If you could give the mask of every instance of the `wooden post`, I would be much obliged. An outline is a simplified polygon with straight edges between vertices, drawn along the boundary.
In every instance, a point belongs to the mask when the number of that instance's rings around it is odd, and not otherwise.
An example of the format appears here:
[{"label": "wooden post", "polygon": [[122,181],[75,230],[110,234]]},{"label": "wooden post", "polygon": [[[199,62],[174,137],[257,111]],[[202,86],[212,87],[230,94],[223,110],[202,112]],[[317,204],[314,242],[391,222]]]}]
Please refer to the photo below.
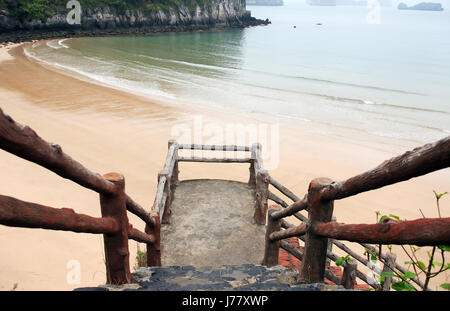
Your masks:
[{"label": "wooden post", "polygon": [[319,178],[312,181],[309,186],[308,194],[309,210],[308,227],[305,238],[305,245],[304,258],[299,276],[299,280],[309,283],[319,282],[323,282],[324,278],[326,257],[328,241],[326,237],[315,235],[315,227],[319,224],[328,222],[331,220],[333,211],[333,201],[322,201],[320,195],[320,190],[332,182],[329,178]]},{"label": "wooden post", "polygon": [[251,157],[249,171],[249,175],[248,186],[254,188],[256,187],[255,167],[255,159]]},{"label": "wooden post", "polygon": [[269,189],[268,191],[269,183],[269,175],[266,170],[262,170],[257,172],[256,179],[256,188],[255,192],[256,197],[255,200],[255,204],[254,221],[259,224],[265,224],[266,222],[267,203],[269,195]]},{"label": "wooden post", "polygon": [[353,289],[355,284],[356,279],[357,263],[355,262],[347,262],[347,260],[344,264],[344,269],[342,279],[342,285],[347,289]]},{"label": "wooden post", "polygon": [[164,206],[164,211],[162,217],[162,221],[160,221],[164,224],[166,224],[171,223],[169,219],[171,214],[171,208],[170,210],[172,196],[171,195],[171,185],[167,170],[163,169],[158,174],[158,184],[162,177],[166,177],[166,181],[164,189],[164,193],[166,193],[166,200]]},{"label": "wooden post", "polygon": [[171,178],[171,184],[178,185],[180,184],[179,177],[179,167],[178,169],[179,164],[178,159],[177,160],[178,156],[176,153],[175,157],[174,161],[175,161],[173,170]]},{"label": "wooden post", "polygon": [[[328,239],[327,252],[332,252],[333,244],[333,239]],[[326,265],[328,265],[329,266],[331,262],[331,259],[327,257],[326,260]],[[331,222],[336,222],[336,220],[337,220],[335,216],[332,216]]]},{"label": "wooden post", "polygon": [[281,227],[280,224],[280,220],[271,218],[271,214],[280,209],[281,207],[275,205],[268,209],[268,220],[266,228],[265,241],[265,250],[263,262],[263,265],[269,266],[272,265],[277,265],[278,263],[279,252],[280,242],[279,240],[273,241],[270,240],[270,235],[274,232],[279,231]]},{"label": "wooden post", "polygon": [[172,145],[175,145],[175,148],[173,157],[174,163],[174,167],[173,169],[170,183],[175,185],[179,185],[179,178],[178,159],[178,155],[179,143],[175,140],[169,140],[168,144],[168,148],[169,150]]},{"label": "wooden post", "polygon": [[262,147],[261,143],[256,143],[254,144],[255,148],[255,157],[256,161],[255,162],[256,172],[258,172],[260,170],[264,169],[263,163],[262,160]]},{"label": "wooden post", "polygon": [[249,173],[249,177],[248,186],[255,188],[256,186],[255,166],[256,158],[256,152],[258,145],[256,144],[252,144],[250,151],[251,151]]},{"label": "wooden post", "polygon": [[[396,254],[389,252],[386,254],[385,264],[384,264],[382,272],[393,272],[395,265],[396,258]],[[392,282],[392,277],[385,277],[384,285],[383,286],[382,291],[390,291],[391,286]]]},{"label": "wooden post", "polygon": [[150,228],[147,224],[145,230],[146,233],[151,235],[155,237],[155,242],[151,244],[147,243],[147,266],[161,266],[161,248],[160,243],[161,229],[160,214],[154,211],[150,211],[150,217],[152,220],[153,224]]},{"label": "wooden post", "polygon": [[103,178],[111,182],[115,185],[115,190],[113,194],[100,194],[100,201],[102,217],[110,217],[115,219],[120,225],[120,230],[115,234],[103,234],[104,242],[106,265],[107,283],[115,285],[126,284],[131,282],[131,274],[129,264],[128,231],[129,225],[126,208],[125,181],[123,175],[116,173],[110,173],[103,175]]}]

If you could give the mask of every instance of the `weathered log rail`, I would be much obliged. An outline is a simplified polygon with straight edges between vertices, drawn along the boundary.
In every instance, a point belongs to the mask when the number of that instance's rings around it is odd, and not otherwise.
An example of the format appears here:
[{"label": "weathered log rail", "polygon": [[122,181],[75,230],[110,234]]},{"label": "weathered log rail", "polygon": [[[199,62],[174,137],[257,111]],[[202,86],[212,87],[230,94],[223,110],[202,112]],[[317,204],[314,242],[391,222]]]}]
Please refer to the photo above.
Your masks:
[{"label": "weathered log rail", "polygon": [[[169,149],[164,169],[160,172],[160,176],[168,174],[167,180],[178,182],[178,162],[229,163],[250,163],[248,185],[255,189],[254,222],[267,225],[266,246],[263,263],[267,265],[278,264],[278,254],[280,246],[302,261],[301,277],[303,281],[312,282],[323,281],[324,277],[336,283],[352,289],[356,277],[376,289],[387,289],[382,287],[353,263],[345,263],[343,280],[338,278],[325,268],[325,261],[330,260],[335,261],[341,257],[330,251],[334,245],[365,266],[380,274],[381,270],[377,269],[371,261],[358,254],[339,240],[346,240],[359,243],[365,248],[378,253],[377,247],[367,244],[405,244],[426,245],[449,244],[449,219],[421,219],[396,224],[393,220],[381,224],[345,225],[332,221],[333,200],[347,197],[422,175],[449,166],[449,137],[433,144],[429,144],[388,161],[373,170],[338,183],[325,178],[316,179],[311,182],[309,192],[301,199],[276,180],[264,169],[261,145],[257,143],[250,146],[179,144],[175,141],[169,141]],[[179,149],[217,151],[237,151],[250,152],[250,157],[201,157],[197,156],[183,157],[178,155]],[[408,270],[391,259],[392,255],[388,253],[380,256],[386,264],[383,270],[394,269],[403,273]],[[303,252],[293,248],[284,239],[297,236],[305,245]],[[163,180],[159,189],[167,189],[157,197],[162,199],[158,206],[170,207],[165,200],[170,197],[170,185],[166,188],[162,187]],[[297,226],[290,224],[283,218],[294,216],[303,223]],[[278,210],[268,209],[268,199],[284,208]],[[273,188],[293,202],[289,205],[269,187]],[[420,287],[425,286],[419,279],[411,279]],[[300,211],[308,211],[309,217],[304,216]],[[162,211],[157,209],[162,216]],[[331,195],[336,197],[326,197]]]},{"label": "weathered log rail", "polygon": [[[264,186],[259,185],[258,181],[265,178],[268,180],[268,173],[263,168],[263,163],[261,153],[261,145],[256,143],[251,146],[223,145],[180,144],[172,139],[169,143],[169,149],[164,168],[159,174],[164,174],[167,172],[171,185],[179,182],[178,178],[179,170],[178,171],[179,162],[193,162],[216,163],[250,163],[249,173],[250,175],[248,185],[256,188],[260,188],[264,191]],[[178,150],[197,150],[210,151],[243,152],[250,152],[250,156],[244,157],[217,157],[181,156],[178,154]],[[266,197],[259,199],[259,203],[255,209],[255,221],[259,223],[265,223],[264,216],[265,210],[267,210],[267,198]],[[260,197],[264,196],[257,191],[256,196]],[[164,179],[160,184],[165,182]],[[259,175],[265,176],[263,178]]]},{"label": "weathered log rail", "polygon": [[[450,218],[422,219],[398,222],[390,218],[379,224],[341,224],[333,220],[334,201],[420,176],[450,166],[450,136],[432,144],[428,144],[386,161],[374,169],[341,182],[334,182],[326,177],[311,180],[307,194],[301,199],[276,180],[264,169],[261,145],[257,143],[250,146],[182,144],[169,140],[167,154],[163,169],[158,174],[158,182],[154,204],[148,212],[125,193],[125,179],[120,173],[109,173],[102,176],[92,172],[63,152],[59,145],[46,142],[30,128],[17,123],[0,109],[0,148],[17,156],[40,165],[57,174],[99,194],[102,217],[93,217],[76,213],[70,208],[55,208],[19,200],[8,196],[0,195],[0,224],[8,226],[103,234],[106,262],[107,282],[111,284],[122,284],[131,282],[129,260],[128,239],[147,244],[147,266],[161,266],[161,224],[170,223],[171,207],[174,186],[179,184],[179,162],[227,163],[250,163],[248,185],[255,189],[254,221],[259,224],[266,224],[266,243],[263,262],[266,266],[278,264],[279,248],[283,249],[302,261],[300,279],[307,282],[321,282],[325,277],[337,284],[352,288],[357,278],[377,289],[389,290],[390,281],[387,277],[383,288],[353,263],[345,263],[342,279],[335,276],[326,266],[327,260],[336,261],[340,257],[332,252],[332,247],[336,246],[354,259],[379,274],[383,271],[399,271],[404,274],[407,269],[395,262],[395,255],[380,253],[377,246],[381,244],[450,245]],[[339,240],[355,242],[380,256],[385,264],[383,269],[374,268],[370,260],[358,254]],[[251,153],[244,157],[216,157],[180,156],[179,149]],[[128,221],[127,210],[145,222],[145,233],[134,228]],[[284,239],[296,237],[304,243],[303,249],[294,248]],[[284,219],[291,216],[302,222],[297,227]],[[293,202],[288,203],[269,188],[271,186]],[[268,200],[275,202],[280,208],[268,208]],[[412,279],[421,289],[425,286],[419,279]],[[302,211],[308,211],[308,217],[302,215]]]},{"label": "weathered log rail", "polygon": [[[161,229],[161,224],[166,224],[170,223],[171,205],[174,187],[179,184],[179,162],[186,162],[213,163],[250,163],[248,185],[255,188],[256,198],[254,217],[256,223],[265,224],[265,214],[267,210],[267,190],[268,172],[263,170],[260,144],[254,144],[250,147],[246,146],[226,145],[181,144],[174,140],[168,141],[168,150],[163,169],[158,174],[158,182],[155,200],[150,213],[152,222],[156,224],[152,227],[146,228],[146,232],[151,236],[155,236],[156,242],[151,244],[147,244],[147,266],[161,266],[161,247],[160,243]],[[246,157],[230,157],[201,157],[193,155],[193,150],[233,152],[250,152],[250,156]],[[179,150],[191,150],[191,156],[180,156]]]},{"label": "weathered log rail", "polygon": [[[139,242],[147,243],[147,247],[154,247],[159,241],[157,236],[150,232],[160,224],[157,220],[159,216],[148,212],[125,193],[125,180],[123,175],[118,173],[109,173],[102,176],[92,172],[66,154],[59,145],[47,142],[28,126],[24,126],[16,122],[0,108],[0,148],[12,154],[42,166],[62,177],[70,180],[84,187],[99,193],[102,218],[98,218],[76,213],[73,209],[63,208],[55,208],[19,200],[11,197],[0,195],[0,224],[15,227],[37,228],[68,231],[83,233],[103,234],[105,251],[107,282],[111,284],[123,284],[132,282],[129,264],[129,255],[128,240],[132,239]],[[147,234],[135,228],[128,222],[127,210],[142,219],[146,225]]]},{"label": "weathered log rail", "polygon": [[[270,177],[271,184],[294,202],[289,204],[270,191],[268,198],[284,208],[280,209],[269,209],[266,237],[266,247],[263,261],[265,265],[278,264],[279,246],[302,261],[300,279],[307,282],[322,282],[325,277],[338,284],[342,284],[347,288],[353,288],[355,276],[374,288],[382,290],[389,290],[391,280],[387,277],[383,287],[357,268],[356,263],[344,265],[344,276],[341,280],[325,269],[327,258],[336,261],[339,257],[330,251],[333,244],[367,267],[379,274],[383,271],[399,271],[403,274],[408,270],[395,262],[395,254],[380,254],[377,247],[370,245],[393,244],[409,244],[423,246],[450,245],[450,218],[431,218],[406,221],[397,221],[393,219],[386,219],[380,224],[342,224],[332,220],[334,200],[343,199],[367,191],[373,190],[433,172],[450,166],[450,136],[433,143],[425,145],[384,162],[374,169],[340,182],[335,182],[326,178],[314,179],[309,186],[308,192],[301,200]],[[344,240],[358,243],[381,257],[384,263],[382,271],[375,270],[371,261],[357,254],[339,240]],[[305,243],[302,252],[281,239],[297,237]],[[283,218],[293,216],[303,222],[297,227],[289,223]],[[420,280],[416,278],[411,280],[421,288],[428,290]],[[308,217],[301,214],[302,209],[308,211]]]}]

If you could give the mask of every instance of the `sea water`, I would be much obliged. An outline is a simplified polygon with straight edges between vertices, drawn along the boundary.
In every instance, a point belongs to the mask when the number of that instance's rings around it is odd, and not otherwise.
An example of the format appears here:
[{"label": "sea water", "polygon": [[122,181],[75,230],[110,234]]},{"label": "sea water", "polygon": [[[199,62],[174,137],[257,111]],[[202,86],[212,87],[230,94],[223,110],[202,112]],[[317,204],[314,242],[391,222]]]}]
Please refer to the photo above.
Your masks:
[{"label": "sea water", "polygon": [[225,110],[271,117],[278,122],[292,122],[320,130],[347,135],[361,133],[374,138],[394,138],[408,145],[417,145],[433,141],[450,135],[450,7],[441,12],[423,11],[401,11],[393,7],[381,7],[374,18],[373,9],[365,6],[312,6],[292,0],[283,6],[247,6],[254,17],[271,20],[271,25],[229,30],[163,34],[144,36],[109,37],[55,40],[33,45],[26,50],[27,55],[63,69],[70,70],[102,83],[146,96],[155,96],[185,104],[209,107],[218,111]]}]

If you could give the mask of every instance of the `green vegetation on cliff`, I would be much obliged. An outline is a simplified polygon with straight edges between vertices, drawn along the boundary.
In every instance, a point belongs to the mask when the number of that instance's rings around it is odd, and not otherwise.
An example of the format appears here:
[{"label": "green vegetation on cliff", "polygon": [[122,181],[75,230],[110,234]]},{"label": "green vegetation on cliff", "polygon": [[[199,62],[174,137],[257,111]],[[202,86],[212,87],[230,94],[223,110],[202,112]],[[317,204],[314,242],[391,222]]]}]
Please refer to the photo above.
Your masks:
[{"label": "green vegetation on cliff", "polygon": [[[12,8],[8,7],[11,15],[19,17],[20,19],[29,20],[36,19],[45,22],[46,19],[51,16],[52,12],[56,9],[56,5],[51,2],[56,2],[58,1],[42,0],[36,0],[30,1],[22,0],[18,0]],[[10,3],[15,1],[7,1]]]},{"label": "green vegetation on cliff", "polygon": [[[122,15],[128,11],[139,10],[144,13],[155,10],[161,10],[168,12],[171,7],[175,8],[181,5],[183,5],[192,11],[195,9],[196,4],[203,6],[212,0],[209,0],[129,0],[78,0],[80,3],[83,10],[88,9],[95,9],[108,7],[114,12]],[[10,16],[13,16],[25,21],[36,20],[40,20],[44,22],[57,11],[58,8],[66,8],[66,4],[69,0],[0,0],[0,10],[7,11]]]}]

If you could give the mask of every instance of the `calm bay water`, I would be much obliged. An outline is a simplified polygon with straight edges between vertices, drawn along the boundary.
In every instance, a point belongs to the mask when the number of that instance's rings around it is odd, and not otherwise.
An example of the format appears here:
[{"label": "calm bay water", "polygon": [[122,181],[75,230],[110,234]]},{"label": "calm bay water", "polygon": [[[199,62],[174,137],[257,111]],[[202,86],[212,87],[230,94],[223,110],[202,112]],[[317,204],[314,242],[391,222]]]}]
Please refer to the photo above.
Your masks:
[{"label": "calm bay water", "polygon": [[398,138],[410,144],[419,144],[432,141],[450,135],[450,7],[443,12],[399,11],[393,8],[381,8],[379,24],[367,23],[368,8],[344,6],[332,7],[317,7],[293,2],[281,7],[265,7],[249,6],[253,16],[273,21],[271,25],[244,29],[180,34],[168,34],[140,37],[89,38],[51,41],[46,44],[37,44],[27,50],[28,55],[86,76],[97,81],[149,96],[159,96],[192,104],[268,116],[280,122],[289,120],[327,131],[363,133],[373,137]]}]

